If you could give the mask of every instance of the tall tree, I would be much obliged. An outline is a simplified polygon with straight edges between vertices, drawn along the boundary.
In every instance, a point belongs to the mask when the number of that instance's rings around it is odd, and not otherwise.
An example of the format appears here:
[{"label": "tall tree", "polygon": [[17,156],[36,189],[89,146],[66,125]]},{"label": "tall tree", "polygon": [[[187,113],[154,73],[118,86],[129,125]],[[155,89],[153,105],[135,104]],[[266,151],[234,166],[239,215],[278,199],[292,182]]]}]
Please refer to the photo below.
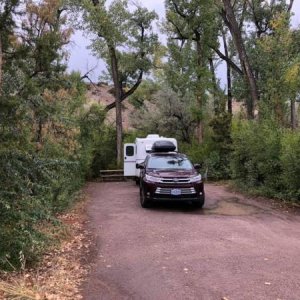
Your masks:
[{"label": "tall tree", "polygon": [[[264,61],[259,70],[263,84],[261,84],[262,96],[262,101],[261,108],[265,114],[271,115],[275,117],[277,121],[281,126],[285,126],[289,124],[288,119],[290,119],[292,128],[296,128],[296,118],[295,101],[299,93],[299,63],[300,59],[299,52],[299,30],[294,30],[290,28],[289,21],[289,14],[282,12],[276,14],[270,22],[270,27],[272,31],[272,35],[263,36],[257,44],[257,48],[264,57]],[[290,118],[287,116],[289,108],[287,103],[290,103]]]},{"label": "tall tree", "polygon": [[164,136],[173,136],[186,143],[191,143],[193,139],[194,131],[197,125],[197,123],[193,115],[194,99],[193,93],[189,93],[187,92],[183,93],[180,91],[175,92],[174,89],[170,89],[167,82],[163,82],[161,85],[159,90],[145,100],[142,106],[139,107],[134,113],[131,123],[139,132],[156,132]]},{"label": "tall tree", "polygon": [[79,124],[78,120],[84,97],[84,88],[81,84],[79,75],[68,76],[65,72],[64,57],[64,46],[68,39],[70,31],[64,24],[66,14],[62,12],[61,0],[22,1],[1,1],[0,25],[3,59],[1,69],[0,122],[0,268],[10,268],[20,266],[20,254],[29,263],[33,261],[40,250],[44,249],[46,237],[39,229],[38,222],[54,217],[54,211],[67,205],[72,198],[72,194],[82,181],[82,163],[81,159],[83,144],[79,145]]},{"label": "tall tree", "polygon": [[223,6],[220,11],[220,13],[224,22],[229,29],[233,39],[234,44],[238,53],[239,58],[244,77],[247,84],[250,95],[250,101],[247,101],[247,113],[249,118],[254,118],[254,111],[257,105],[259,97],[259,94],[256,79],[254,75],[252,67],[245,47],[244,42],[242,35],[241,28],[238,23],[237,19],[235,15],[233,5],[230,0],[222,0]]},{"label": "tall tree", "polygon": [[34,121],[36,125],[35,141],[39,146],[42,142],[42,134],[44,125],[52,118],[53,110],[52,103],[48,101],[49,96],[52,92],[55,92],[64,87],[64,81],[61,80],[67,67],[63,61],[67,54],[63,50],[63,46],[68,43],[72,30],[66,26],[66,15],[63,14],[64,10],[61,0],[45,0],[39,3],[32,0],[26,1],[26,14],[22,21],[21,47],[23,48],[26,54],[26,64],[23,65],[23,70],[27,77],[27,82],[22,89],[20,94],[27,98],[34,115]]},{"label": "tall tree", "polygon": [[155,13],[148,10],[137,5],[133,8],[129,8],[126,0],[114,0],[107,9],[105,0],[86,0],[77,2],[83,11],[84,28],[96,36],[92,41],[92,48],[95,54],[106,62],[109,79],[113,82],[115,101],[107,106],[105,110],[116,109],[117,149],[117,161],[120,165],[122,158],[122,102],[135,92],[141,83],[144,75],[150,70],[152,63],[153,55],[158,40],[157,35],[152,32],[152,22],[158,17]]},{"label": "tall tree", "polygon": [[192,42],[192,50],[194,51],[196,59],[195,60],[194,73],[196,80],[193,81],[197,104],[197,117],[198,121],[197,132],[197,138],[199,143],[203,142],[204,127],[203,116],[204,107],[205,103],[206,93],[210,86],[214,86],[214,79],[209,73],[209,60],[211,57],[210,49],[208,45],[217,45],[216,15],[216,11],[212,1],[195,1],[170,0],[166,1],[167,15],[169,37],[170,41],[178,41],[179,45],[178,46],[182,49],[187,40]]}]

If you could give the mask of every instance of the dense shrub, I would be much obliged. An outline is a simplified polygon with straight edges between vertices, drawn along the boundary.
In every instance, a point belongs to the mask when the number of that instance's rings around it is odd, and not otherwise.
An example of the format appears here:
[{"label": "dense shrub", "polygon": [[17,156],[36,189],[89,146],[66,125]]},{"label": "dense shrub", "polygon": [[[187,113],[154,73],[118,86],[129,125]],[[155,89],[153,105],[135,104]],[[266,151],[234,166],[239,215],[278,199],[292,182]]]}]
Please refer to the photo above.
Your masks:
[{"label": "dense shrub", "polygon": [[108,126],[103,126],[101,133],[99,134],[97,142],[94,145],[93,156],[90,172],[91,176],[95,178],[99,176],[101,170],[113,169],[118,168],[122,168],[122,166],[118,166],[116,162],[116,132],[115,128]]},{"label": "dense shrub", "polygon": [[202,175],[207,175],[207,178],[211,180],[218,180],[227,178],[230,170],[226,164],[226,166],[223,164],[222,157],[220,157],[220,152],[216,148],[214,143],[210,140],[211,141],[207,141],[200,145],[194,141],[192,144],[181,144],[180,151],[188,155],[193,163],[199,163],[202,165],[201,172]]},{"label": "dense shrub", "polygon": [[291,200],[295,200],[300,201],[300,132],[286,132],[282,139],[282,145],[281,150],[280,161],[282,169],[281,179],[284,187],[283,193],[284,193],[283,197]]},{"label": "dense shrub", "polygon": [[281,137],[280,130],[273,124],[242,121],[237,124],[233,131],[234,151],[233,150],[232,163],[233,177],[248,186],[257,187],[269,187],[276,188],[280,181],[278,176],[281,172],[279,157],[280,155],[280,141]]},{"label": "dense shrub", "polygon": [[[50,239],[40,231],[39,224],[45,222],[56,222],[55,215],[70,206],[74,200],[74,196],[84,182],[86,177],[98,175],[101,168],[105,168],[114,162],[115,134],[109,127],[103,125],[105,115],[101,107],[93,106],[77,116],[71,124],[60,124],[60,134],[55,136],[47,135],[45,131],[43,140],[36,150],[36,144],[28,140],[19,141],[19,148],[9,147],[4,144],[0,146],[0,263],[0,269],[11,269],[20,267],[22,262],[30,264],[36,261],[39,255],[43,252]],[[72,115],[69,115],[69,122]]]},{"label": "dense shrub", "polygon": [[85,173],[87,178],[94,178],[99,176],[100,170],[112,168],[116,167],[116,131],[114,127],[107,125],[103,124],[105,116],[104,110],[98,105],[92,105],[89,110],[84,113],[80,121],[80,128],[81,132],[80,137],[81,144],[84,145],[85,156],[84,154],[83,159],[85,160],[81,162],[84,164]]},{"label": "dense shrub", "polygon": [[232,149],[231,128],[231,116],[226,113],[221,113],[214,117],[210,123],[212,130],[212,134],[211,138],[213,143],[213,149],[208,158],[208,166],[210,162],[213,178],[218,179],[226,179],[230,178],[230,161]]},{"label": "dense shrub", "polygon": [[[61,1],[32,1],[26,5],[21,1],[7,1],[1,5],[0,17],[1,21],[1,53],[2,63],[0,67],[1,78],[0,83],[0,269],[15,269],[26,263],[33,263],[49,241],[49,235],[45,234],[41,224],[45,226],[50,222],[57,224],[56,214],[66,208],[74,201],[76,192],[80,188],[91,169],[99,167],[97,155],[114,151],[111,141],[113,137],[107,132],[107,127],[103,125],[105,114],[102,108],[85,102],[86,86],[82,81],[82,76],[76,73],[66,74],[66,65],[67,53],[65,47],[72,31],[68,25],[66,12]],[[108,157],[101,156],[100,160],[111,161]],[[110,138],[108,143],[104,136]]]},{"label": "dense shrub", "polygon": [[[0,265],[0,269],[12,269],[20,267],[24,261],[29,264],[35,262],[39,254],[43,252],[49,241],[49,237],[44,234],[40,227],[42,222],[53,222],[57,225],[56,214],[67,208],[74,201],[76,193],[85,181],[85,177],[95,173],[94,169],[101,167],[99,162],[94,162],[98,160],[107,164],[113,160],[108,157],[104,157],[105,152],[114,155],[114,147],[112,141],[115,137],[104,123],[105,114],[102,108],[98,106],[84,107],[85,89],[76,74],[71,76],[65,76],[61,83],[61,87],[43,90],[40,95],[32,96],[33,101],[37,101],[34,107],[26,98],[21,96],[12,98],[5,89],[0,97],[0,132]],[[109,142],[105,141],[109,138]]]},{"label": "dense shrub", "polygon": [[230,157],[232,149],[231,133],[231,118],[228,114],[224,113],[213,119],[210,123],[210,130],[207,131],[205,135],[205,140],[203,144],[199,145],[198,143],[194,142],[191,144],[182,144],[181,142],[180,150],[188,155],[194,163],[201,163],[202,167],[201,174],[207,174],[208,179],[215,180],[226,179],[230,178]]},{"label": "dense shrub", "polygon": [[72,195],[82,181],[82,177],[78,169],[78,163],[60,159],[53,160],[49,159],[45,159],[19,151],[1,151],[0,156],[1,181],[0,200],[0,217],[1,221],[0,226],[0,267],[3,268],[17,267],[21,265],[20,254],[29,263],[33,262],[44,249],[47,239],[38,229],[38,224],[43,221],[48,221],[52,220],[56,212],[60,211],[66,207],[72,199]]},{"label": "dense shrub", "polygon": [[300,141],[300,134],[279,128],[274,122],[270,121],[257,122],[255,121],[239,121],[233,125],[233,151],[231,163],[233,177],[238,184],[249,190],[258,194],[290,200],[299,200],[300,182],[299,180],[300,170],[299,166],[300,162],[300,153],[299,149]]}]

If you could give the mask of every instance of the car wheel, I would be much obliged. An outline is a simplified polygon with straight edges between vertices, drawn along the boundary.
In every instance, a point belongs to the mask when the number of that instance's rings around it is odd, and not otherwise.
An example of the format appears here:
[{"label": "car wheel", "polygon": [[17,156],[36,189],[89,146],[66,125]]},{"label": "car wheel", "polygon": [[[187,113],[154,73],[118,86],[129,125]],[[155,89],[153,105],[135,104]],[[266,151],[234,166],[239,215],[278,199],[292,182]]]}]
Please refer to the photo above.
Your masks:
[{"label": "car wheel", "polygon": [[150,202],[147,198],[146,200],[145,194],[142,188],[140,188],[140,203],[143,208],[147,208],[150,207]]},{"label": "car wheel", "polygon": [[197,201],[195,201],[193,202],[193,206],[196,208],[202,208],[204,204],[205,200],[205,199],[204,195],[202,198]]},{"label": "car wheel", "polygon": [[199,209],[203,207],[204,203],[200,201],[195,201],[194,203],[193,201],[193,205],[195,208],[199,208]]}]

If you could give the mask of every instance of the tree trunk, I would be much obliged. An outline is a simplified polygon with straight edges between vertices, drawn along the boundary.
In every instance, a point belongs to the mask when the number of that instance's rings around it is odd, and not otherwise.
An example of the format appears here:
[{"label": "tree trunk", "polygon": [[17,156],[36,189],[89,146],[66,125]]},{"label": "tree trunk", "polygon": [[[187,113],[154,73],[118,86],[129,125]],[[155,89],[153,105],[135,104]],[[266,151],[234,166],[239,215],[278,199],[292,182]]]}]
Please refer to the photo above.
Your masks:
[{"label": "tree trunk", "polygon": [[123,151],[122,142],[123,129],[122,122],[122,105],[121,101],[122,91],[122,87],[120,83],[118,71],[118,64],[115,49],[113,46],[109,46],[109,50],[111,62],[111,67],[114,86],[115,93],[115,97],[116,119],[116,130],[117,138],[116,142],[117,146],[117,164],[120,165],[122,161],[122,155]]},{"label": "tree trunk", "polygon": [[197,62],[199,70],[198,71],[198,80],[197,97],[197,101],[200,112],[200,116],[198,117],[196,133],[197,139],[199,144],[203,144],[204,135],[203,114],[203,105],[204,95],[203,88],[201,85],[201,75],[199,71],[201,71],[203,67],[204,63],[203,62],[203,54],[201,42],[201,38],[200,34],[196,31],[195,32],[197,55]]},{"label": "tree trunk", "polygon": [[201,144],[203,143],[203,138],[204,134],[203,132],[204,128],[203,127],[203,123],[201,119],[200,121],[198,121],[196,129],[196,135],[198,143]]},{"label": "tree trunk", "polygon": [[[114,45],[108,43],[109,52],[112,75],[115,93],[115,102],[110,108],[109,105],[106,109],[108,110],[114,107],[116,108],[116,131],[117,139],[116,137],[117,155],[117,164],[119,165],[121,164],[123,155],[122,156],[123,150],[122,139],[123,135],[122,114],[122,87],[118,71],[118,62],[116,52]],[[99,0],[92,0],[93,5],[96,7],[99,5]],[[100,39],[103,36],[99,35]],[[141,78],[140,77],[139,83],[141,82]],[[135,89],[137,88],[136,86]]]},{"label": "tree trunk", "polygon": [[258,100],[259,96],[258,91],[256,80],[254,76],[244,45],[241,32],[239,26],[235,17],[234,12],[230,0],[223,0],[224,7],[224,11],[222,12],[222,16],[225,23],[228,27],[231,33],[233,40],[235,46],[238,53],[242,69],[244,74],[245,80],[248,86],[250,94],[250,101],[247,101],[247,110],[248,118],[253,120],[254,116],[254,111],[256,107]]},{"label": "tree trunk", "polygon": [[291,126],[292,130],[295,130],[297,126],[296,111],[296,103],[294,98],[292,101],[291,99]]},{"label": "tree trunk", "polygon": [[2,93],[2,74],[3,58],[2,43],[1,34],[0,37],[0,97]]},{"label": "tree trunk", "polygon": [[214,102],[214,112],[216,116],[220,111],[220,106],[218,94],[217,80],[216,79],[215,70],[212,58],[209,58],[209,62],[212,79],[213,92]]},{"label": "tree trunk", "polygon": [[[227,62],[226,61],[227,69],[227,104],[228,112],[231,116],[232,114],[232,89],[231,72],[231,68],[229,63]],[[222,31],[222,33],[224,48],[225,55],[229,60],[229,56],[227,43],[226,36],[224,31]]]},{"label": "tree trunk", "polygon": [[231,69],[229,64],[227,64],[227,104],[228,112],[231,116],[233,112],[232,109],[232,91],[231,74]]}]

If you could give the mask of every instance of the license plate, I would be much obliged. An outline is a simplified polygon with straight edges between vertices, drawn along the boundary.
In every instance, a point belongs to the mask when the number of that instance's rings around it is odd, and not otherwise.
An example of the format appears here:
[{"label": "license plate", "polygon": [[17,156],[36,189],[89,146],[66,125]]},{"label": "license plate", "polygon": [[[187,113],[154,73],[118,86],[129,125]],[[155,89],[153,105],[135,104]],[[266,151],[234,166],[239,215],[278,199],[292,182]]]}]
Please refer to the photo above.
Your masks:
[{"label": "license plate", "polygon": [[171,195],[177,196],[181,195],[181,190],[179,189],[172,189],[171,191]]}]

